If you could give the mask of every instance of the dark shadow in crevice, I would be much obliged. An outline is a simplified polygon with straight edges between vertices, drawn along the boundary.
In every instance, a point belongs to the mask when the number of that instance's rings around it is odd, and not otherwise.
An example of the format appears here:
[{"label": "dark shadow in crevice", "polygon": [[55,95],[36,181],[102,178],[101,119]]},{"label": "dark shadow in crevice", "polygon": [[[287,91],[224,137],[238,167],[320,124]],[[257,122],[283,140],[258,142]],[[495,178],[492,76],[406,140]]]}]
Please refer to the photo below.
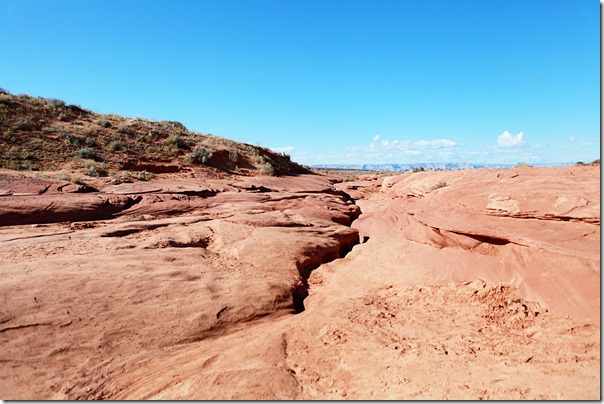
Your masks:
[{"label": "dark shadow in crevice", "polygon": [[478,235],[451,231],[453,233],[465,236],[476,240],[481,242],[482,243],[486,243],[494,245],[506,245],[510,243],[511,243],[511,241],[506,239],[486,236],[482,235]]},{"label": "dark shadow in crevice", "polygon": [[[309,294],[309,288],[308,279],[313,271],[322,265],[338,259],[343,258],[352,250],[354,246],[360,244],[360,239],[358,234],[350,234],[349,236],[339,240],[340,244],[338,250],[321,249],[317,250],[311,257],[308,257],[303,261],[297,263],[297,268],[300,275],[300,282],[293,288],[291,292],[294,309],[296,313],[300,313],[305,310],[304,301]],[[358,214],[352,219],[350,224],[360,216],[360,209]],[[370,237],[364,237],[365,242]]]}]

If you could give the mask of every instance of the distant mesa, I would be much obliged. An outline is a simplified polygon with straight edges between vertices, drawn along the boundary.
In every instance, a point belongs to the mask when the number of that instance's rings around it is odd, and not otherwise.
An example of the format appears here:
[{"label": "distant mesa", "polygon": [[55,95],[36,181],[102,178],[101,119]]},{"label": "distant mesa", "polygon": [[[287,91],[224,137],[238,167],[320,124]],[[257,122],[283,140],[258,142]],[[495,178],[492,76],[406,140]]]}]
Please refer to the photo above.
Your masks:
[{"label": "distant mesa", "polygon": [[[311,168],[320,169],[342,169],[387,172],[406,172],[421,169],[428,171],[443,170],[460,170],[488,168],[495,169],[502,169],[516,167],[518,164],[490,164],[468,163],[427,163],[405,164],[335,164],[311,165]],[[564,163],[537,163],[532,165],[538,167],[559,167],[575,165],[576,163],[566,162]]]}]

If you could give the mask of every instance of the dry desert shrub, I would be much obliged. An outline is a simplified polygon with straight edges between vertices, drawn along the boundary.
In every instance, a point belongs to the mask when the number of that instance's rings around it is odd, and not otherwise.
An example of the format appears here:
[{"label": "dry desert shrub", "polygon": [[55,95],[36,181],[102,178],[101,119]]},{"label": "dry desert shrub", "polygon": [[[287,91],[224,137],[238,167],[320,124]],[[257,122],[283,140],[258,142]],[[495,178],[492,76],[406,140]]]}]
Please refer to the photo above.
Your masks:
[{"label": "dry desert shrub", "polygon": [[445,187],[449,185],[447,182],[441,181],[431,187],[431,190],[436,190]]},{"label": "dry desert shrub", "polygon": [[273,167],[269,162],[264,162],[266,163],[261,163],[259,166],[259,170],[261,174],[266,175],[274,175],[275,173],[275,171]]},{"label": "dry desert shrub", "polygon": [[192,152],[192,153],[187,156],[187,160],[190,162],[193,162],[206,165],[212,156],[212,152],[211,154],[205,147],[201,146],[197,146]]}]

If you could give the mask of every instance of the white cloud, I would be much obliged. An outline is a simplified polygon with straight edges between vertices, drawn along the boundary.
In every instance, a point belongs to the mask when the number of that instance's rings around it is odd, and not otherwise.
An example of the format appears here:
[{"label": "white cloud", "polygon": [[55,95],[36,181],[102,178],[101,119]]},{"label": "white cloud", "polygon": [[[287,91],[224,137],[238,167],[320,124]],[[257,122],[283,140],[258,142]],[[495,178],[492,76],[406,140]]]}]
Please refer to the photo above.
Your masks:
[{"label": "white cloud", "polygon": [[526,143],[523,139],[524,132],[520,132],[516,135],[511,134],[510,132],[506,130],[502,134],[497,137],[497,143],[501,146],[507,147],[512,146],[518,146],[523,145]]},{"label": "white cloud", "polygon": [[395,150],[399,151],[416,150],[428,149],[449,148],[457,145],[457,143],[449,139],[417,140],[419,141],[412,142],[408,140],[400,140],[396,139],[392,140],[386,139],[382,139],[379,135],[373,136],[373,138],[371,143],[366,147],[353,146],[348,149],[353,150]]},{"label": "white cloud", "polygon": [[586,141],[588,142],[583,142],[578,145],[582,146],[589,146],[593,144],[593,142],[591,141]]},{"label": "white cloud", "polygon": [[415,156],[423,158],[433,158],[433,152],[443,151],[447,154],[437,154],[440,156],[447,156],[453,154],[452,148],[458,145],[455,141],[448,139],[437,139],[412,141],[408,140],[392,139],[383,139],[380,135],[376,135],[371,138],[371,142],[364,146],[351,146],[347,147],[348,153],[347,158],[366,161],[379,161],[390,160],[395,161]]},{"label": "white cloud", "polygon": [[422,140],[414,142],[413,145],[418,148],[449,148],[458,144],[452,140],[446,139],[435,139],[433,140]]},{"label": "white cloud", "polygon": [[576,136],[570,136],[569,139],[571,142],[575,141],[576,140]]},{"label": "white cloud", "polygon": [[285,146],[287,147],[283,147],[271,148],[272,151],[279,153],[292,153],[292,152],[297,149],[293,146]]}]

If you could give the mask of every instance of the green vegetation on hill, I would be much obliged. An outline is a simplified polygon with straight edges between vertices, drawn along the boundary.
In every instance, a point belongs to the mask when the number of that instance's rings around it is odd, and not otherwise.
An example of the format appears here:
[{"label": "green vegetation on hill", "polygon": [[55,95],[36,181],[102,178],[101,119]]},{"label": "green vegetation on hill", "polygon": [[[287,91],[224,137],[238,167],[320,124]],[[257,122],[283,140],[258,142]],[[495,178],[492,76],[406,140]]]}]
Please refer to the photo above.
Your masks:
[{"label": "green vegetation on hill", "polygon": [[244,174],[289,175],[309,173],[308,169],[292,161],[288,155],[273,152],[265,148],[240,143],[208,134],[202,134],[188,130],[182,123],[173,121],[154,121],[137,118],[127,118],[112,114],[99,114],[76,105],[67,105],[64,101],[24,95],[12,95],[0,88],[0,168],[19,170],[53,170],[68,167],[93,175],[103,176],[112,171],[123,170],[143,171],[167,165],[197,168]]}]

